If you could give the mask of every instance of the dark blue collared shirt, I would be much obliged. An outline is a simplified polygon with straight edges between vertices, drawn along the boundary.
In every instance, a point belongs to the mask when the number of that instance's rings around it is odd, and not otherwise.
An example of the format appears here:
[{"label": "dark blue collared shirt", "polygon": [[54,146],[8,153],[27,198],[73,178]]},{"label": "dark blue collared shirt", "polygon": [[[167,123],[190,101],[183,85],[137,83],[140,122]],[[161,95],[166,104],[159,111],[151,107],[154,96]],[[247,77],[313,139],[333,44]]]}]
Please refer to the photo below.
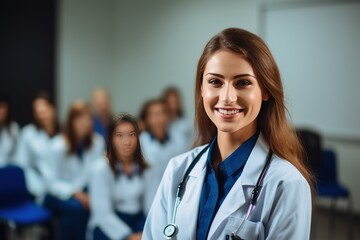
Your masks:
[{"label": "dark blue collared shirt", "polygon": [[197,240],[202,240],[206,239],[213,220],[219,208],[229,192],[241,174],[249,156],[256,143],[259,133],[256,133],[250,138],[236,149],[231,155],[218,165],[218,178],[212,165],[212,158],[217,142],[217,138],[216,136],[210,144],[206,167],[206,174],[200,198],[199,212],[198,217],[196,237]]}]

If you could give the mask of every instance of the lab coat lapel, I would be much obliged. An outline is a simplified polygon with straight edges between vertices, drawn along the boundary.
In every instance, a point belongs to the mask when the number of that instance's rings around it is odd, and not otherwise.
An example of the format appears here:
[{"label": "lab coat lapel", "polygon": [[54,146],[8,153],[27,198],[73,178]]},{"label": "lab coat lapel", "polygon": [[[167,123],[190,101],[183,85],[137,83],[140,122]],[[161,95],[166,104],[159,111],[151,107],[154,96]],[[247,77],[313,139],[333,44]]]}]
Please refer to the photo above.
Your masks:
[{"label": "lab coat lapel", "polygon": [[186,184],[183,198],[177,212],[177,220],[182,221],[179,224],[179,234],[178,239],[195,239],[199,207],[200,198],[203,184],[206,172],[206,165],[207,157],[209,150],[207,150],[202,156],[199,161],[194,167],[190,173]]},{"label": "lab coat lapel", "polygon": [[213,221],[209,231],[208,239],[218,239],[213,236],[219,226],[232,214],[245,204],[248,205],[247,200],[249,199],[245,199],[244,187],[254,187],[264,165],[265,163],[268,149],[269,149],[261,133],[258,138],[257,142],[249,157],[245,166],[243,172],[238,180],[237,180],[220,207]]}]

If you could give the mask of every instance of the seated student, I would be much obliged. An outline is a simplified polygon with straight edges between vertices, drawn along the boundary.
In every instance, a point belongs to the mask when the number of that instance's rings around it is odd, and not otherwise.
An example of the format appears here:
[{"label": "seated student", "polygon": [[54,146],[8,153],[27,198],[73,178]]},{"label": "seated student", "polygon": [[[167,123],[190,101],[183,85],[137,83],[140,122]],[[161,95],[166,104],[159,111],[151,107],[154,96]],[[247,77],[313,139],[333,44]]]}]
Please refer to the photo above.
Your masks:
[{"label": "seated student", "polygon": [[37,202],[42,202],[46,192],[46,189],[44,177],[41,173],[41,169],[46,163],[42,162],[48,160],[43,157],[48,148],[51,138],[59,132],[58,124],[56,119],[55,108],[49,97],[46,93],[40,93],[35,98],[32,103],[34,122],[25,126],[22,130],[20,135],[15,154],[15,163],[21,166],[24,170],[26,181],[28,191],[34,196]]},{"label": "seated student", "polygon": [[93,111],[93,124],[95,132],[96,132],[104,137],[106,137],[107,131],[106,133],[109,123],[109,119],[111,116],[111,100],[109,94],[107,90],[103,88],[97,88],[95,89],[94,89],[91,96],[91,100]]},{"label": "seated student", "polygon": [[178,88],[174,87],[167,87],[163,92],[162,96],[167,106],[169,114],[170,124],[170,131],[173,135],[178,134],[183,134],[184,144],[190,149],[195,140],[194,135],[194,123],[184,116],[184,112],[182,107],[182,103],[181,94]]},{"label": "seated student", "polygon": [[163,100],[159,99],[155,99],[147,102],[143,108],[140,117],[144,124],[145,129],[140,136],[140,143],[146,160],[149,165],[149,169],[145,173],[146,182],[145,195],[145,212],[147,213],[151,205],[157,189],[169,160],[173,157],[187,150],[187,147],[180,135],[173,135],[169,130],[169,119],[167,106]]},{"label": "seated student", "polygon": [[84,101],[78,100],[71,105],[66,126],[65,132],[55,137],[51,142],[46,156],[49,163],[49,168],[44,171],[47,182],[47,194],[44,201],[45,207],[49,208],[59,220],[59,239],[66,240],[78,240],[85,239],[85,235],[89,211],[89,199],[86,190],[89,180],[90,174],[97,160],[103,153],[104,145],[103,138],[93,132],[91,113],[90,109]]},{"label": "seated student", "polygon": [[90,199],[91,217],[89,225],[90,233],[94,240],[122,239],[131,240],[141,239],[141,234],[145,221],[145,217],[143,211],[144,180],[142,174],[147,166],[141,152],[139,140],[139,129],[136,121],[132,116],[125,114],[120,114],[112,117],[109,124],[107,140],[106,156],[102,158],[101,165],[96,170],[92,176],[89,187],[90,195]]},{"label": "seated student", "polygon": [[13,153],[15,148],[17,138],[19,131],[19,127],[17,123],[12,120],[11,115],[11,111],[10,100],[4,96],[0,96],[0,167],[7,164],[12,162]]}]

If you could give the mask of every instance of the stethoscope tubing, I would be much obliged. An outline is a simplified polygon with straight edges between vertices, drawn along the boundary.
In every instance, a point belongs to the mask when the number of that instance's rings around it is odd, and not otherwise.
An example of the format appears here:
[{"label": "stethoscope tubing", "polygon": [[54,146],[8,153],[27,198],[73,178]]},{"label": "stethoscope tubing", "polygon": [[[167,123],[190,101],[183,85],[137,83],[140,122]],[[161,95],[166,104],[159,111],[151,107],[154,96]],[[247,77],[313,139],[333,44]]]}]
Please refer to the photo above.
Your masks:
[{"label": "stethoscope tubing", "polygon": [[[166,225],[164,229],[163,234],[166,239],[172,239],[176,235],[178,231],[178,227],[176,224],[176,220],[177,210],[179,205],[181,201],[181,197],[184,192],[183,191],[190,173],[200,159],[202,155],[206,152],[210,145],[207,145],[195,158],[187,169],[182,179],[179,184],[177,189],[176,196],[173,213],[172,221],[170,224]],[[247,213],[244,219],[240,225],[235,231],[231,233],[231,239],[240,239],[237,234],[243,227],[246,222],[250,216],[253,209],[256,204],[260,191],[261,186],[271,162],[272,157],[273,153],[270,149],[267,155],[265,166],[263,168],[255,186],[252,192]],[[167,234],[167,229],[174,230],[169,232],[171,234]]]}]

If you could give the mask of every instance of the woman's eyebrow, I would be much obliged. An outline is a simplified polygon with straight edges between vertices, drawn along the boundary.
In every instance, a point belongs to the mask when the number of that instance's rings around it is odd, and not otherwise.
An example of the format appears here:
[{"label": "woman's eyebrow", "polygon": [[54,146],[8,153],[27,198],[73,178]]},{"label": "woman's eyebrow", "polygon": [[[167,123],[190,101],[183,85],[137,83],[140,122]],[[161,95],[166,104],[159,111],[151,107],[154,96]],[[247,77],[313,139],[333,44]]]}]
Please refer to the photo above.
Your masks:
[{"label": "woman's eyebrow", "polygon": [[[243,74],[239,74],[234,76],[233,79],[241,77],[251,77],[256,78],[255,76],[250,74],[245,73]],[[213,73],[209,72],[210,73],[206,73],[205,76],[207,75],[211,75],[221,78],[226,78],[222,75],[217,73]]]},{"label": "woman's eyebrow", "polygon": [[[116,131],[115,134],[126,134],[127,132],[126,132]],[[131,131],[129,132],[127,133],[137,133],[135,131]]]}]

